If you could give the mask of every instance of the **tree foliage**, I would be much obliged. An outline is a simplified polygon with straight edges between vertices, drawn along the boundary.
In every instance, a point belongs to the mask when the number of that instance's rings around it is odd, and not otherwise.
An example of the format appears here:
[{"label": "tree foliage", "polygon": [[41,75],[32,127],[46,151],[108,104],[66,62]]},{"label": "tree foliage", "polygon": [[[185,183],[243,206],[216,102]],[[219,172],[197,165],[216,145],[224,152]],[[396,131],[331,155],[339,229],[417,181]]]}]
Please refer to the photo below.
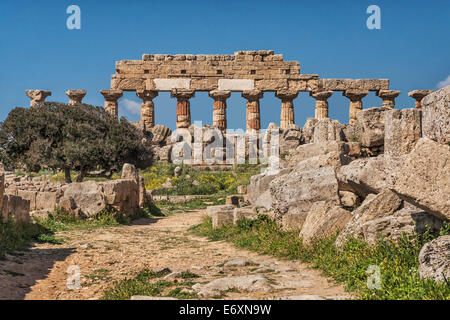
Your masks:
[{"label": "tree foliage", "polygon": [[143,133],[124,118],[118,120],[107,113],[104,108],[83,104],[72,106],[65,104],[53,102],[47,102],[35,107],[29,108],[16,108],[11,111],[4,122],[0,124],[0,160],[6,166],[12,168],[24,167],[29,171],[37,171],[43,168],[64,170],[66,174],[66,180],[70,183],[70,170],[76,170],[80,172],[77,181],[82,181],[83,177],[89,175],[89,171],[97,170],[97,175],[109,176],[114,172],[119,171],[125,162],[131,163],[141,167],[149,165],[150,153],[142,143]]}]

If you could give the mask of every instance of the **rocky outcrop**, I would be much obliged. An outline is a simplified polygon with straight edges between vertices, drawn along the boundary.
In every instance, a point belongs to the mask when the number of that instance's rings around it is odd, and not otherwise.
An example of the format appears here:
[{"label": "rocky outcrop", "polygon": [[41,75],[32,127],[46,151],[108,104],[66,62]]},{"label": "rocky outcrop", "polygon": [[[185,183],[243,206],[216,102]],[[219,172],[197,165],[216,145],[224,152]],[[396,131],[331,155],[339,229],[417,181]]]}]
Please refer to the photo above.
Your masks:
[{"label": "rocky outcrop", "polygon": [[450,146],[438,143],[422,137],[417,143],[411,153],[407,155],[403,162],[397,169],[397,173],[391,188],[396,193],[404,200],[412,204],[421,208],[427,212],[436,216],[437,218],[450,220]]},{"label": "rocky outcrop", "polygon": [[422,116],[422,111],[419,109],[402,109],[400,110],[390,110],[385,113],[385,130],[384,149],[385,155],[398,156],[410,153],[418,140],[421,138],[422,132],[421,120]]},{"label": "rocky outcrop", "polygon": [[328,202],[321,201],[319,202],[315,202],[310,209],[303,224],[300,235],[304,243],[308,244],[313,240],[323,238],[342,230],[351,218],[351,213],[339,206],[333,205]]},{"label": "rocky outcrop", "polygon": [[425,244],[421,250],[419,256],[419,273],[422,278],[427,279],[432,279],[439,282],[446,282],[450,281],[450,235],[445,235],[447,236],[442,236],[432,241]]},{"label": "rocky outcrop", "polygon": [[387,189],[377,195],[371,194],[365,200],[356,210],[352,212],[352,217],[340,234],[336,240],[335,245],[339,247],[343,245],[349,237],[364,238],[363,226],[366,222],[392,215],[395,211],[399,209],[402,204],[401,199],[393,192]]},{"label": "rocky outcrop", "polygon": [[420,103],[421,103],[423,115],[422,116],[422,125],[423,137],[425,137],[440,143],[450,143],[450,86],[441,89],[424,97]]}]

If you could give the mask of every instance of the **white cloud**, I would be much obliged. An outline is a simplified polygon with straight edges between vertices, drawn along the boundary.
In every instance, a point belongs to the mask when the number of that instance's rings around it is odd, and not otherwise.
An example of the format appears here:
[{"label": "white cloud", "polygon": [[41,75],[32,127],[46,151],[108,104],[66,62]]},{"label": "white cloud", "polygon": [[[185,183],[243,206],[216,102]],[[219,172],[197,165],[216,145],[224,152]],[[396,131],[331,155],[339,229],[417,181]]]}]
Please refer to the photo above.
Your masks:
[{"label": "white cloud", "polygon": [[123,107],[131,113],[135,115],[139,115],[140,113],[141,107],[140,103],[137,102],[129,99],[124,99],[119,101],[119,107]]},{"label": "white cloud", "polygon": [[437,84],[437,88],[440,89],[445,87],[449,85],[450,85],[450,74],[445,80],[441,81]]}]

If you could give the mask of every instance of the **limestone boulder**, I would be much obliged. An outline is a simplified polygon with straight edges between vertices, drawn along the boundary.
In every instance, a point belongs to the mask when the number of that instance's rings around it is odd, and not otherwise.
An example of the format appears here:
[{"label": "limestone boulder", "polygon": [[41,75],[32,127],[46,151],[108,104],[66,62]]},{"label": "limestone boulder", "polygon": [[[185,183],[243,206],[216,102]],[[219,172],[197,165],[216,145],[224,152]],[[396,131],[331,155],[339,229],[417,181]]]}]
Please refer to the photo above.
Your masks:
[{"label": "limestone boulder", "polygon": [[335,151],[324,153],[304,160],[296,163],[293,167],[293,171],[306,171],[314,169],[318,169],[322,167],[326,167],[329,166],[334,168],[338,168],[344,165],[348,165],[353,159],[343,153]]},{"label": "limestone boulder", "polygon": [[348,154],[349,149],[347,144],[343,142],[335,141],[328,141],[321,143],[312,143],[304,144],[299,146],[286,157],[287,165],[290,166],[294,166],[298,163],[309,158],[317,156],[326,154],[330,152],[337,152],[341,154]]},{"label": "limestone boulder", "polygon": [[438,282],[444,282],[450,280],[450,235],[445,235],[447,236],[442,236],[432,241],[425,244],[421,250],[419,254],[419,272],[420,276],[424,279],[432,279]]},{"label": "limestone boulder", "polygon": [[282,229],[285,231],[301,231],[305,222],[309,212],[307,211],[303,211],[293,208],[288,212],[280,217],[281,216],[276,216],[275,219],[278,219]]},{"label": "limestone boulder", "polygon": [[352,216],[350,212],[340,207],[321,200],[320,202],[315,202],[310,209],[300,232],[300,237],[302,238],[303,242],[307,244],[316,239],[321,239],[340,231],[344,228]]},{"label": "limestone boulder", "polygon": [[443,221],[433,216],[414,206],[410,205],[396,211],[391,215],[366,222],[362,226],[363,239],[371,245],[375,245],[380,235],[385,238],[393,240],[397,240],[404,234],[410,235],[415,234],[423,234],[429,228],[432,233],[437,234],[443,225]]},{"label": "limestone boulder", "polygon": [[60,201],[60,206],[65,210],[74,212],[76,215],[81,216],[90,217],[94,216],[106,208],[106,199],[101,185],[94,181],[85,181],[83,182],[74,182],[68,185]]},{"label": "limestone boulder", "polygon": [[395,180],[398,174],[398,168],[406,161],[404,156],[395,157],[386,155],[379,155],[381,156],[370,158],[364,158],[355,160],[350,163],[339,168],[337,172],[337,178],[339,182],[339,187],[340,191],[349,191],[357,194],[364,199],[369,193],[378,193],[382,190],[391,186]]},{"label": "limestone boulder", "polygon": [[441,89],[424,97],[421,102],[422,110],[422,125],[423,137],[425,137],[440,143],[450,143],[450,86]]},{"label": "limestone boulder", "polygon": [[207,209],[207,214],[212,220],[212,228],[218,228],[226,224],[232,224],[234,219],[234,209],[237,208],[233,205],[219,205],[217,206],[209,206]]},{"label": "limestone boulder", "polygon": [[341,198],[341,203],[343,207],[351,208],[359,205],[360,203],[360,199],[357,194],[352,192],[346,191],[339,191],[339,195]]},{"label": "limestone boulder", "polygon": [[392,214],[399,209],[402,204],[402,201],[393,191],[386,189],[377,195],[372,194],[366,197],[362,205],[352,212],[352,217],[341,232],[336,240],[335,244],[337,247],[341,247],[349,237],[364,238],[363,225],[367,222],[380,218],[386,217]]},{"label": "limestone boulder", "polygon": [[120,179],[99,183],[102,192],[107,205],[126,215],[133,215],[139,210],[140,206],[140,199],[139,186],[134,180],[126,179]]},{"label": "limestone boulder", "polygon": [[421,208],[425,211],[436,216],[438,219],[450,220],[450,145],[441,144],[426,138],[421,138],[416,144],[411,153],[407,155],[405,159],[399,167],[395,178],[391,188],[404,200],[412,204]]},{"label": "limestone boulder", "polygon": [[170,137],[172,133],[172,132],[169,128],[162,125],[156,125],[150,129],[151,143],[154,145],[164,146],[170,143]]},{"label": "limestone boulder", "polygon": [[137,182],[139,181],[139,177],[138,172],[133,164],[125,163],[123,166],[122,170],[121,179],[126,179],[133,180]]},{"label": "limestone boulder", "polygon": [[422,116],[422,111],[419,109],[393,109],[385,112],[385,140],[384,151],[386,155],[399,156],[411,152],[417,141],[421,138],[422,132],[421,120]]},{"label": "limestone boulder", "polygon": [[5,194],[2,201],[3,202],[2,213],[2,220],[5,221],[12,220],[19,223],[29,223],[31,219],[30,214],[30,201],[15,195]]},{"label": "limestone boulder", "polygon": [[302,132],[300,127],[293,124],[292,124],[287,127],[288,128],[280,129],[279,144],[280,150],[280,154],[286,154],[296,149],[302,142],[303,137],[302,136]]},{"label": "limestone boulder", "polygon": [[278,172],[267,171],[258,175],[252,176],[250,180],[250,184],[247,189],[250,203],[258,207],[262,207],[269,211],[272,207],[272,202],[273,202],[271,194],[270,195],[269,185],[271,181],[292,171],[291,167],[286,169],[283,169]]},{"label": "limestone boulder", "polygon": [[357,113],[357,123],[361,128],[360,143],[365,147],[376,147],[384,145],[385,127],[385,113],[392,109],[385,107],[375,107],[362,110]]},{"label": "limestone boulder", "polygon": [[311,143],[313,139],[314,131],[315,126],[319,120],[314,118],[308,118],[303,128],[303,139],[306,144]]},{"label": "limestone boulder", "polygon": [[321,143],[329,141],[346,141],[343,132],[343,125],[337,120],[333,120],[329,118],[325,118],[317,121],[314,127],[313,134],[311,142],[317,143]]},{"label": "limestone boulder", "polygon": [[273,200],[272,207],[280,216],[291,212],[308,212],[315,201],[325,201],[336,205],[340,205],[340,201],[338,191],[338,184],[333,167],[328,166],[320,168],[304,171],[297,171],[278,177],[270,182],[270,193]]}]

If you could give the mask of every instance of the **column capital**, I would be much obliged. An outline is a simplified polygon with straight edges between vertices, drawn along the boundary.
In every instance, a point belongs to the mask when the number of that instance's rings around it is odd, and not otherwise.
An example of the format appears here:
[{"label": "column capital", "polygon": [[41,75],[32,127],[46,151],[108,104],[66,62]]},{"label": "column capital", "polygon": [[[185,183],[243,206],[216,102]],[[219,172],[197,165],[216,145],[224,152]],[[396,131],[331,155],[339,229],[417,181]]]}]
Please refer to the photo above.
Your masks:
[{"label": "column capital", "polygon": [[123,95],[123,91],[121,90],[116,89],[113,89],[109,90],[101,90],[100,92],[104,97],[106,101],[117,101]]},{"label": "column capital", "polygon": [[137,96],[141,99],[145,101],[150,101],[154,99],[154,98],[158,96],[158,91],[154,90],[137,90],[136,93]]},{"label": "column capital", "polygon": [[316,99],[316,100],[325,101],[332,96],[333,92],[334,91],[320,91],[318,92],[310,92],[310,96]]},{"label": "column capital", "polygon": [[26,90],[26,95],[31,99],[34,101],[38,102],[42,102],[44,101],[46,97],[50,96],[52,94],[51,91],[41,90]]},{"label": "column capital", "polygon": [[293,100],[297,97],[299,92],[294,90],[277,90],[275,94],[276,97],[282,100],[292,101]]},{"label": "column capital", "polygon": [[242,97],[248,100],[249,101],[256,101],[263,97],[263,92],[259,90],[246,90],[242,92]]},{"label": "column capital", "polygon": [[231,91],[219,90],[214,90],[209,92],[209,96],[215,100],[216,101],[222,101],[228,99],[231,95]]},{"label": "column capital", "polygon": [[74,105],[80,103],[86,94],[86,90],[72,89],[66,91],[66,94],[70,100],[68,104],[70,105]]},{"label": "column capital", "polygon": [[179,89],[172,89],[171,92],[171,97],[178,98],[176,99],[181,101],[185,100],[188,100],[193,97],[195,96],[195,90]]},{"label": "column capital", "polygon": [[363,98],[368,94],[368,90],[345,90],[344,92],[343,90],[343,95],[352,101],[359,101]]},{"label": "column capital", "polygon": [[401,92],[402,91],[388,90],[379,90],[376,95],[381,98],[384,99],[395,99]]},{"label": "column capital", "polygon": [[435,91],[433,90],[413,90],[408,93],[408,96],[411,97],[417,101],[419,101],[420,102],[423,98],[429,94],[433,93]]}]

